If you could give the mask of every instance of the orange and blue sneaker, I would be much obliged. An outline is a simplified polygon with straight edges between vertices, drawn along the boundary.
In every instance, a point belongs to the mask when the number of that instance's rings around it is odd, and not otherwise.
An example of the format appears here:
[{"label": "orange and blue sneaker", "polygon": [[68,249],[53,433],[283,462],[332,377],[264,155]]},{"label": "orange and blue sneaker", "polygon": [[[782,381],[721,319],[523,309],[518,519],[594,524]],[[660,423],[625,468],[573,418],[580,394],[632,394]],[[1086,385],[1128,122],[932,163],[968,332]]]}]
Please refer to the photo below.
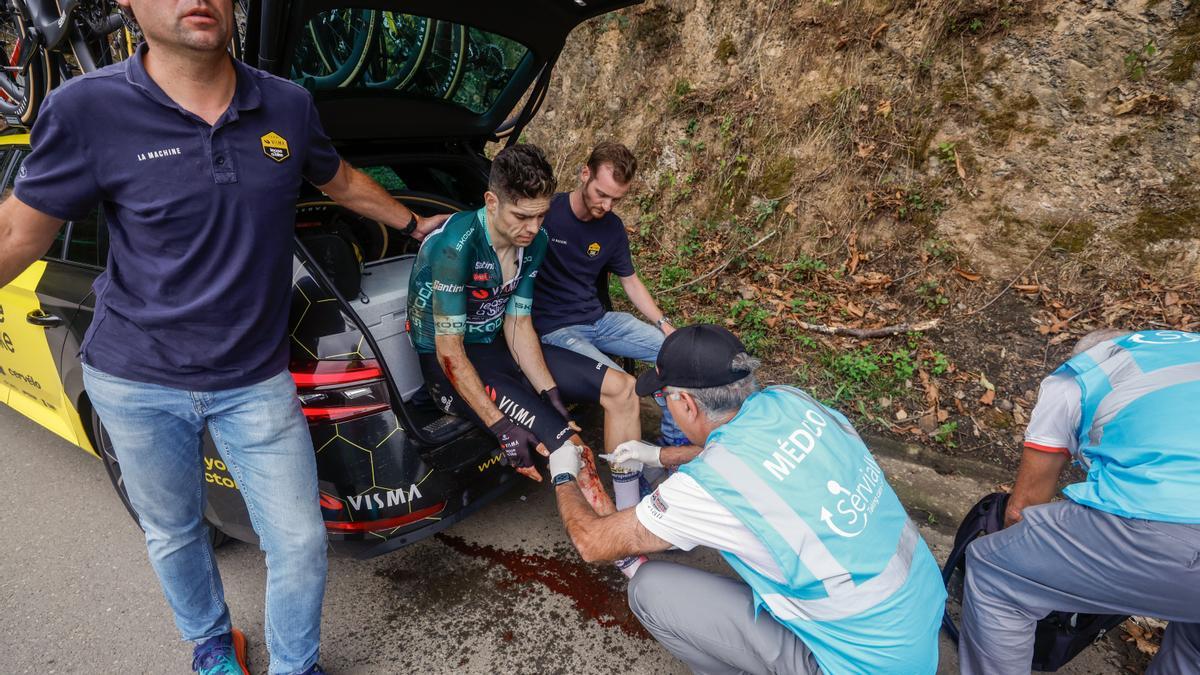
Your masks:
[{"label": "orange and blue sneaker", "polygon": [[251,675],[247,665],[246,638],[240,630],[234,628],[230,633],[210,638],[194,647],[192,670],[202,675]]}]

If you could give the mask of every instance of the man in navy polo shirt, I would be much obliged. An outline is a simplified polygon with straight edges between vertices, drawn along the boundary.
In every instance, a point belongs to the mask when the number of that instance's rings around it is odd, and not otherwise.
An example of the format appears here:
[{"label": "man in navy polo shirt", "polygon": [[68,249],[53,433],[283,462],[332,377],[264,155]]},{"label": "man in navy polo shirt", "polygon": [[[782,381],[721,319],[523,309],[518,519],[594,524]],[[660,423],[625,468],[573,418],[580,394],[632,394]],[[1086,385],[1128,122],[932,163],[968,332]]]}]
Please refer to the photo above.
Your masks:
[{"label": "man in navy polo shirt", "polygon": [[325,533],[318,503],[315,455],[289,372],[286,336],[293,257],[294,209],[302,180],[308,180],[338,202],[363,215],[423,236],[445,217],[422,222],[366,176],[342,162],[323,131],[310,95],[303,88],[235,61],[226,52],[233,30],[232,0],[130,0],[147,42],[127,61],[70,81],[50,95],[32,132],[32,152],[21,167],[13,196],[0,205],[0,287],[46,251],[64,220],[81,218],[100,203],[111,237],[108,267],[95,283],[96,311],[82,347],[86,391],[111,437],[129,497],[145,533],[150,558],[183,638],[194,641],[193,668],[205,674],[245,672],[245,637],[232,626],[204,523],[200,436],[207,427],[245,500],[268,563],[265,629],[271,673],[318,673],[319,624],[326,569]]},{"label": "man in navy polo shirt", "polygon": [[[675,330],[670,320],[661,310],[634,270],[628,239],[622,220],[611,210],[627,193],[637,170],[637,160],[625,145],[607,140],[594,148],[580,172],[580,184],[574,191],[554,196],[543,223],[550,241],[535,291],[533,321],[543,343],[579,352],[618,371],[622,369],[609,355],[654,362],[665,337]],[[626,295],[650,324],[624,312],[606,312],[597,294],[597,280],[609,273],[616,274]],[[664,407],[662,427],[663,445],[685,445],[689,443]],[[662,466],[649,456],[645,458],[651,465]],[[657,450],[655,446],[638,443],[641,448]],[[679,458],[686,462],[695,453]]]}]

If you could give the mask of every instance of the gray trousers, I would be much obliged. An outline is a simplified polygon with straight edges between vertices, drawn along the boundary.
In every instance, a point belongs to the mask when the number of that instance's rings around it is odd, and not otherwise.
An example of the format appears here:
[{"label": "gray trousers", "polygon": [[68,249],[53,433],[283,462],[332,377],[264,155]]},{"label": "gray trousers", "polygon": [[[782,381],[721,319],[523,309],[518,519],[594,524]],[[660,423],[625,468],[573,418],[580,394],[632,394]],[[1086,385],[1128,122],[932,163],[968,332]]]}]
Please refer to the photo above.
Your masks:
[{"label": "gray trousers", "polygon": [[1200,673],[1200,525],[1183,525],[1118,517],[1067,500],[1024,509],[1022,522],[1003,531],[976,540],[968,549],[961,636],[959,647],[960,665],[963,675],[988,675],[1029,674],[1032,656],[1035,622],[1053,611],[1140,615],[1170,620],[1161,648],[1147,674],[1180,675]]},{"label": "gray trousers", "polygon": [[743,582],[675,563],[652,561],[642,566],[629,583],[628,592],[629,605],[642,624],[664,647],[698,674],[771,673],[806,675],[819,675],[821,671],[814,657],[807,647],[791,630],[779,623],[764,610],[755,618],[751,588]]}]

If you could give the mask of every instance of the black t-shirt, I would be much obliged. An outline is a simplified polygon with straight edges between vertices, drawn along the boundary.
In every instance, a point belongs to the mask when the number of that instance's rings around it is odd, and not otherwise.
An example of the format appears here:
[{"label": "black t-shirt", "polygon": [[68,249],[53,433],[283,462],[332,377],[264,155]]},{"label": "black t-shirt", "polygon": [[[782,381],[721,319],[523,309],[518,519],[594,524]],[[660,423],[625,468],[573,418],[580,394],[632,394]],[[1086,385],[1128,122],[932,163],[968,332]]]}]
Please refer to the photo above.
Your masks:
[{"label": "black t-shirt", "polygon": [[549,236],[549,246],[536,283],[533,307],[533,319],[536,330],[543,335],[567,326],[596,322],[605,312],[596,293],[596,283],[601,274],[609,272],[625,278],[634,274],[627,233],[620,218],[611,212],[598,220],[580,221],[570,207],[569,193],[559,193],[552,198],[550,209],[543,222],[543,228]]}]

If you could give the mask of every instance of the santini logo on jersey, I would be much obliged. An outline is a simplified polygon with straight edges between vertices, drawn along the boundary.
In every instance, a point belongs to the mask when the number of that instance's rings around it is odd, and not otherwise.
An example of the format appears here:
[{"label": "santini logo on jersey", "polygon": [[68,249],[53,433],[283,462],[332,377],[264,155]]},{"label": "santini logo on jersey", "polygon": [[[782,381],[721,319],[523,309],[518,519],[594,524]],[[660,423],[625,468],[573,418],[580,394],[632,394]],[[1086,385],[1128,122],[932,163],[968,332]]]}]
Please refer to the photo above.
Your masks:
[{"label": "santini logo on jersey", "polygon": [[476,261],[473,267],[477,270],[494,270],[495,266],[493,262],[485,261]]},{"label": "santini logo on jersey", "polygon": [[445,284],[437,280],[433,280],[433,290],[441,292],[457,293],[464,291],[464,286],[455,284]]},{"label": "santini logo on jersey", "polygon": [[146,152],[137,154],[137,159],[139,162],[171,156],[178,156],[182,155],[181,148],[177,147]]}]

